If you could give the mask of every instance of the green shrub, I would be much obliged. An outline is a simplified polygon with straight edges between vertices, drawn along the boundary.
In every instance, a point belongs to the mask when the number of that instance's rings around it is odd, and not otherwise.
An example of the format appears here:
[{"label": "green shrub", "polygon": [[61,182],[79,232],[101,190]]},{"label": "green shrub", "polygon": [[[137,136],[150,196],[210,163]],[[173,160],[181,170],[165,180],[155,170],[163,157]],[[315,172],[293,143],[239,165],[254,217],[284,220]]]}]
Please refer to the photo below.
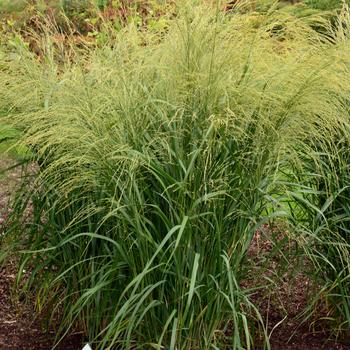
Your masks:
[{"label": "green shrub", "polygon": [[8,13],[19,12],[24,10],[27,3],[27,1],[25,0],[1,0],[0,5],[0,14],[3,13]]},{"label": "green shrub", "polygon": [[310,7],[319,10],[330,11],[336,9],[340,9],[344,3],[350,5],[350,2],[347,0],[341,1],[343,0],[304,0],[305,4]]}]

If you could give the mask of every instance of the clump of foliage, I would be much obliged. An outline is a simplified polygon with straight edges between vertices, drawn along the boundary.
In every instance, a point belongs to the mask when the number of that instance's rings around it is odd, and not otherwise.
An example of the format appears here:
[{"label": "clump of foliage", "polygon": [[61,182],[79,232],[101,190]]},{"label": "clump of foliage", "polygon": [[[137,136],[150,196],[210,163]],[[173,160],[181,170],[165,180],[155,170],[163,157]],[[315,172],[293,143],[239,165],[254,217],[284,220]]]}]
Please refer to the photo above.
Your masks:
[{"label": "clump of foliage", "polygon": [[[11,233],[18,245],[26,247],[20,270],[27,264],[36,266],[26,285],[37,292],[39,310],[53,304],[62,316],[60,335],[77,325],[84,329],[88,338],[99,348],[239,349],[253,347],[255,326],[264,333],[264,322],[249,297],[251,291],[242,289],[239,285],[249,272],[250,264],[246,254],[255,231],[264,223],[278,218],[289,222],[298,240],[317,267],[329,263],[316,280],[326,286],[330,281],[338,287],[336,298],[329,292],[329,300],[335,306],[330,315],[339,316],[348,327],[350,318],[347,313],[349,290],[348,275],[344,268],[348,262],[347,207],[343,206],[348,176],[346,164],[349,135],[349,34],[343,24],[335,28],[324,23],[334,41],[326,40],[307,23],[290,16],[283,18],[283,30],[275,32],[274,13],[261,14],[252,27],[251,14],[229,13],[189,3],[178,10],[177,18],[169,19],[166,32],[142,31],[134,21],[107,39],[107,43],[63,63],[55,61],[55,46],[48,40],[43,43],[44,59],[39,60],[24,46],[19,47],[20,55],[2,59],[0,73],[0,108],[6,112],[8,121],[24,133],[22,141],[31,150],[39,168],[33,179],[24,178],[22,191],[18,192]],[[23,237],[21,216],[30,201],[34,208],[32,221]]]},{"label": "clump of foliage", "polygon": [[[37,0],[31,1],[11,1],[0,3],[0,13],[3,17],[0,21],[0,28],[3,33],[27,33],[30,31],[40,32],[41,26],[47,19],[56,24],[60,32],[69,34],[73,31],[76,35],[86,35],[93,38],[103,34],[101,32],[105,22],[113,26],[115,30],[119,30],[125,25],[132,22],[140,26],[147,26],[151,29],[156,30],[162,30],[166,25],[166,19],[172,11],[173,5],[172,1],[161,2],[153,0],[143,1],[131,1],[119,0],[121,1],[73,0],[64,0],[60,1],[52,0],[41,1]],[[67,28],[67,21],[71,23]]]},{"label": "clump of foliage", "polygon": [[348,0],[304,0],[305,4],[310,7],[318,10],[329,11],[341,8],[343,4],[345,4],[349,5],[350,4]]}]

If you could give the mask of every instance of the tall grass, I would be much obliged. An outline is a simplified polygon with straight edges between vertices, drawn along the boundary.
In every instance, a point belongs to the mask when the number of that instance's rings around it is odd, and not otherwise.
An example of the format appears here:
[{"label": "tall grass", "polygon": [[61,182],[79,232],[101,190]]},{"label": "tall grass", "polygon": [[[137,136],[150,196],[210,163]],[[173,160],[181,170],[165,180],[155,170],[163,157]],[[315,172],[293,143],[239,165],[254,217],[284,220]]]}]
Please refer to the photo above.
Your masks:
[{"label": "tall grass", "polygon": [[[326,322],[330,321],[335,334],[340,335],[349,331],[350,321],[350,314],[349,253],[350,249],[349,228],[349,207],[348,203],[349,189],[349,111],[349,64],[346,57],[349,53],[348,43],[349,37],[349,12],[347,6],[344,6],[333,27],[328,29],[328,36],[332,38],[332,50],[338,52],[339,61],[333,62],[333,66],[338,73],[342,72],[342,76],[334,76],[334,82],[338,84],[345,84],[340,87],[343,92],[337,90],[338,101],[333,101],[332,111],[327,112],[336,117],[333,122],[333,132],[328,131],[319,139],[314,139],[299,152],[303,159],[303,165],[301,169],[295,168],[294,172],[300,191],[298,197],[293,192],[291,202],[294,209],[290,212],[295,214],[293,220],[298,231],[305,240],[303,244],[307,257],[313,261],[315,268],[314,278],[321,287],[319,292],[310,303],[310,307],[306,312],[312,311],[308,318],[323,309],[323,315]],[[343,62],[344,72],[339,68],[339,62]],[[318,129],[324,128],[324,123],[318,123]]]},{"label": "tall grass", "polygon": [[[252,348],[254,344],[254,327],[258,326],[264,332],[263,320],[249,298],[251,291],[240,289],[240,282],[248,276],[250,263],[245,255],[256,230],[264,222],[282,217],[309,231],[320,210],[316,199],[319,193],[330,193],[329,188],[317,189],[318,179],[327,177],[318,165],[324,157],[318,149],[332,143],[329,154],[338,154],[333,139],[348,126],[347,92],[349,88],[347,36],[336,38],[331,44],[300,20],[286,19],[281,30],[275,30],[273,13],[253,19],[248,15],[226,14],[191,4],[184,7],[162,35],[137,30],[131,25],[118,34],[109,44],[62,66],[57,64],[49,54],[40,62],[24,51],[18,60],[9,61],[1,71],[0,100],[15,126],[24,132],[23,142],[32,149],[40,170],[33,180],[23,179],[23,190],[18,193],[15,214],[20,215],[31,200],[34,209],[32,221],[25,236],[18,230],[18,243],[26,246],[21,267],[32,266],[33,271],[26,285],[36,290],[38,309],[52,309],[62,316],[60,336],[75,326],[84,328],[88,339],[102,349],[120,348],[193,349]],[[8,234],[15,234],[16,222]]]}]

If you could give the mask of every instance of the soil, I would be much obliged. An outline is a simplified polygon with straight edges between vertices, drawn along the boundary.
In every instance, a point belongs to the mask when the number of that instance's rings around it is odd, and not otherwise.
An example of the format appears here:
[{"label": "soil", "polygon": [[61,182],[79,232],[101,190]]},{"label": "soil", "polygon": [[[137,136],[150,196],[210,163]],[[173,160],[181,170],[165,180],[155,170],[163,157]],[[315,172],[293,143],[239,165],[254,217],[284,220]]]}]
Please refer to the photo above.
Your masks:
[{"label": "soil", "polygon": [[[0,270],[0,350],[14,349],[19,350],[25,349],[32,350],[45,350],[52,349],[55,337],[55,332],[51,330],[46,330],[40,319],[34,317],[34,312],[33,303],[30,303],[18,300],[17,293],[14,289],[17,267],[16,262],[9,260],[5,267]],[[82,349],[82,343],[80,334],[73,334],[63,341],[57,348],[63,350],[78,350]]]},{"label": "soil", "polygon": [[[306,273],[298,272],[293,264],[287,267],[287,271],[279,271],[281,259],[293,250],[293,240],[283,245],[283,254],[270,255],[276,243],[286,238],[286,229],[272,229],[266,226],[256,233],[248,254],[257,267],[265,266],[264,270],[260,270],[261,279],[268,279],[274,282],[270,286],[258,291],[251,296],[253,302],[257,305],[262,316],[266,322],[272,350],[350,350],[350,342],[338,342],[331,340],[330,335],[324,328],[317,331],[312,329],[309,324],[302,324],[297,317],[307,304],[308,297],[317,290],[317,286],[312,284]],[[1,248],[0,250],[0,350],[14,349],[21,350],[48,350],[53,348],[55,332],[44,327],[45,321],[38,316],[34,317],[34,300],[25,301],[20,300],[18,290],[14,287],[17,271],[16,256],[7,260],[5,265],[1,266]],[[21,175],[20,169],[16,168],[0,178],[0,238],[3,233],[6,219],[11,209],[8,206],[8,201]],[[77,333],[69,336],[55,348],[59,350],[79,350],[83,347],[81,334]],[[250,288],[262,281],[247,278],[242,284],[242,288]],[[0,170],[12,165],[13,161],[0,159]],[[265,349],[257,344],[256,349]],[[307,270],[307,262],[302,262]],[[256,276],[253,270],[250,276]],[[295,261],[295,266],[299,262]]]}]

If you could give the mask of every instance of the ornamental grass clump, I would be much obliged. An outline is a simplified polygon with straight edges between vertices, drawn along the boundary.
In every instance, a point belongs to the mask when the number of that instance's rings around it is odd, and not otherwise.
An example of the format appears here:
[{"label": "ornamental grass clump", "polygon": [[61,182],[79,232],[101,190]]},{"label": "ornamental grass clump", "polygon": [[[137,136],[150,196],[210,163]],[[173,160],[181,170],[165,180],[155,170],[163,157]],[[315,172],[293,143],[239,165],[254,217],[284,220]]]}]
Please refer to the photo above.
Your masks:
[{"label": "ornamental grass clump", "polygon": [[[274,33],[270,15],[258,18],[253,28],[248,14],[227,14],[193,5],[184,8],[169,24],[166,33],[139,31],[132,25],[119,32],[106,46],[77,54],[75,61],[58,66],[47,48],[47,55],[38,61],[27,52],[7,62],[1,72],[0,101],[16,128],[23,131],[23,143],[32,150],[33,158],[38,164],[38,173],[23,178],[23,188],[17,195],[14,219],[19,218],[30,201],[33,206],[33,217],[24,234],[14,220],[8,234],[17,235],[16,243],[25,248],[21,266],[35,266],[26,286],[36,291],[38,310],[51,309],[62,317],[59,333],[63,337],[73,326],[82,328],[90,342],[100,349],[152,348],[157,349],[253,348],[255,330],[265,335],[264,322],[249,296],[252,291],[242,289],[239,284],[248,275],[251,264],[246,254],[255,231],[264,223],[279,218],[289,220],[303,235],[318,203],[314,202],[317,181],[327,175],[320,172],[307,178],[307,169],[322,161],[322,154],[307,152],[316,144],[323,148],[348,125],[348,111],[345,102],[350,85],[349,76],[348,39],[330,44],[301,20],[287,19],[281,32]],[[329,193],[325,186],[321,193]]]}]

